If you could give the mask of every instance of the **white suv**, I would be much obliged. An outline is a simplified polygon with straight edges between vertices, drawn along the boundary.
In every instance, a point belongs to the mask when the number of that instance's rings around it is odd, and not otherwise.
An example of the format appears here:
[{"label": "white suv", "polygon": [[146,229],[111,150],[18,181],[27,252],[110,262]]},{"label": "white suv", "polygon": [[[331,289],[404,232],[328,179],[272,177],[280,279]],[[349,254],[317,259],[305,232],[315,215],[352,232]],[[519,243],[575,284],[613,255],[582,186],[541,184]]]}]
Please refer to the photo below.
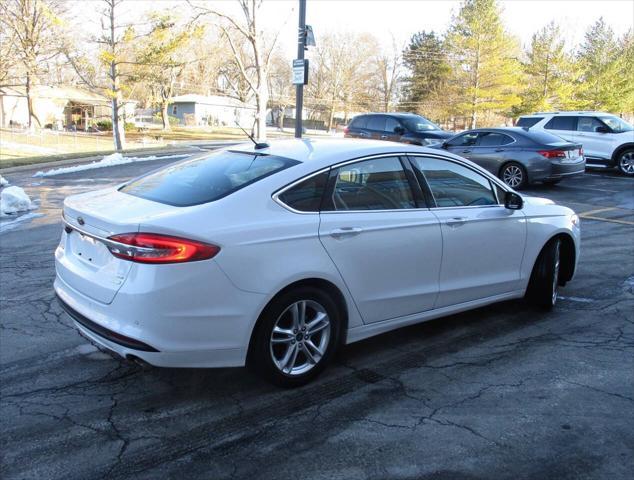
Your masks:
[{"label": "white suv", "polygon": [[542,112],[520,117],[516,125],[533,130],[543,130],[561,137],[571,142],[582,144],[588,167],[616,167],[625,175],[634,176],[634,127],[622,119],[614,115],[600,112]]}]

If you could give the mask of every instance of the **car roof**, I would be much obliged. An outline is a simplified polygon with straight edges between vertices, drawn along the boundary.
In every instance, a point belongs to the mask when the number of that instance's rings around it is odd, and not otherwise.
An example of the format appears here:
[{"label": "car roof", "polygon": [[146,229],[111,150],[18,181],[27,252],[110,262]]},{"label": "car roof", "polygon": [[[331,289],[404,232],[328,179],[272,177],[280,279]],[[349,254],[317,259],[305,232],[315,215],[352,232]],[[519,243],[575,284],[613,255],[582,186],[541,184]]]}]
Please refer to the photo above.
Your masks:
[{"label": "car roof", "polygon": [[246,143],[226,148],[231,151],[279,156],[305,163],[323,164],[377,154],[390,153],[406,153],[437,152],[437,151],[403,143],[389,142],[376,140],[333,138],[303,138],[301,139],[286,139],[269,141],[269,147],[256,149],[254,143]]},{"label": "car roof", "polygon": [[493,127],[491,128],[482,128],[467,130],[459,133],[458,135],[466,133],[491,132],[496,133],[511,133],[526,134],[530,131],[523,127]]},{"label": "car roof", "polygon": [[366,113],[358,115],[354,118],[371,115],[385,116],[400,117],[402,118],[405,117],[421,117],[423,116],[412,112],[372,112],[370,113]]},{"label": "car roof", "polygon": [[609,113],[604,112],[592,111],[554,111],[550,112],[538,112],[529,114],[521,115],[520,118],[524,118],[549,115],[562,115],[585,116],[608,115],[614,115]]}]

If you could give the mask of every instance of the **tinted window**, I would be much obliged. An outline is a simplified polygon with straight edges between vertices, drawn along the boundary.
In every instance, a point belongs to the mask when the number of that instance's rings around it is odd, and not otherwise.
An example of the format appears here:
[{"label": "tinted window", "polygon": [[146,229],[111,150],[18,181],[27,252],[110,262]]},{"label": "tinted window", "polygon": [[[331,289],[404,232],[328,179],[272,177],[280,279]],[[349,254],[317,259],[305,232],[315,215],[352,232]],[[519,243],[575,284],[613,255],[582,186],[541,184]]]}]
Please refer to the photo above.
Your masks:
[{"label": "tinted window", "polygon": [[384,131],[385,129],[386,121],[386,117],[377,115],[373,115],[375,116],[370,116],[369,119],[367,127],[368,129],[373,130]]},{"label": "tinted window", "polygon": [[336,179],[330,203],[330,209],[339,210],[384,210],[410,208],[414,208],[415,204],[410,186],[398,158],[394,157],[383,158],[368,160],[340,167],[337,172]]},{"label": "tinted window", "polygon": [[529,128],[533,126],[542,120],[543,120],[544,117],[522,117],[517,121],[516,126],[518,127]]},{"label": "tinted window", "polygon": [[425,118],[421,116],[415,115],[411,115],[402,117],[402,120],[408,130],[416,132],[436,131],[441,130],[438,126]]},{"label": "tinted window", "polygon": [[133,181],[122,187],[120,191],[139,197],[175,206],[188,206],[202,204],[219,199],[248,185],[297,163],[296,161],[274,156],[223,151],[192,160],[178,163]]},{"label": "tinted window", "polygon": [[585,132],[596,132],[596,127],[606,127],[603,123],[594,117],[579,117],[577,124],[577,130]]},{"label": "tinted window", "polygon": [[453,162],[434,158],[413,157],[415,166],[423,173],[438,207],[496,205],[497,201],[487,178],[472,170]]},{"label": "tinted window", "polygon": [[386,117],[386,120],[385,131],[390,133],[394,133],[396,128],[400,126],[400,123],[395,119],[391,117]]},{"label": "tinted window", "polygon": [[471,146],[475,145],[477,140],[478,134],[476,133],[467,133],[454,138],[448,142],[448,146]]},{"label": "tinted window", "polygon": [[350,127],[355,128],[366,128],[367,124],[368,117],[366,116],[358,116],[360,117],[356,117],[350,122]]},{"label": "tinted window", "polygon": [[497,146],[506,145],[514,142],[513,138],[507,135],[498,133],[490,132],[491,133],[484,132],[486,133],[480,133],[478,143],[479,146]]},{"label": "tinted window", "polygon": [[537,130],[533,130],[523,133],[522,135],[527,138],[538,144],[555,145],[559,145],[569,143],[563,138],[551,133],[543,131]]},{"label": "tinted window", "polygon": [[561,130],[576,130],[576,125],[577,117],[565,116],[555,116],[545,125],[544,129]]},{"label": "tinted window", "polygon": [[296,210],[306,212],[315,212],[319,211],[322,196],[327,183],[329,172],[325,172],[311,177],[287,190],[278,197],[283,203]]}]

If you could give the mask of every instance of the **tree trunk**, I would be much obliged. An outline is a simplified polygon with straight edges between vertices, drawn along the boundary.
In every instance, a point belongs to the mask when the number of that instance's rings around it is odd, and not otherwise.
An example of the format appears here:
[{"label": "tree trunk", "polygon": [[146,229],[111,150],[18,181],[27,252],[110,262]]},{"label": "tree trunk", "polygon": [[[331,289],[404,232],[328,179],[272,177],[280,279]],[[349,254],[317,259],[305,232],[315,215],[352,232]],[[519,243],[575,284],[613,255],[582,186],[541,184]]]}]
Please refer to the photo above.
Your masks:
[{"label": "tree trunk", "polygon": [[32,119],[35,119],[39,127],[41,127],[41,124],[37,116],[35,115],[33,107],[33,100],[31,94],[31,76],[28,71],[26,74],[26,97],[28,113],[28,126],[30,130],[32,127]]},{"label": "tree trunk", "polygon": [[[112,122],[113,138],[115,150],[120,151],[125,147],[125,131],[120,121],[121,93],[119,86],[119,76],[118,76],[116,60],[112,59],[110,63],[110,76],[112,88]],[[114,57],[115,51],[116,40],[115,29],[115,5],[113,1],[110,5],[110,44],[111,52]]]},{"label": "tree trunk", "polygon": [[265,142],[267,138],[266,123],[268,96],[268,87],[266,82],[262,82],[258,90],[258,94],[256,96],[256,105],[257,109],[256,113],[257,125],[257,138],[259,142]]},{"label": "tree trunk", "polygon": [[161,103],[161,113],[163,129],[165,131],[171,131],[171,127],[169,122],[168,105],[168,101],[164,100]]},{"label": "tree trunk", "polygon": [[284,128],[285,108],[287,107],[283,107],[282,109],[281,107],[278,117],[278,126],[282,132],[283,130],[284,132]]}]

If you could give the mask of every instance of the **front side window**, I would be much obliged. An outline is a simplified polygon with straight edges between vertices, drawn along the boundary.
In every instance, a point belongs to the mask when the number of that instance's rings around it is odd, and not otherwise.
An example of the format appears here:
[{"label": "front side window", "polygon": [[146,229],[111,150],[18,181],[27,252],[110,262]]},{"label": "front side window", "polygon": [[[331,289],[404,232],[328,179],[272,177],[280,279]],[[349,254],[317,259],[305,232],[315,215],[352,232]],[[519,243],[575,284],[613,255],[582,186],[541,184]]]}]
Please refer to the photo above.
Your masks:
[{"label": "front side window", "polygon": [[292,187],[279,195],[279,199],[285,204],[295,210],[306,212],[318,212],[319,210],[324,190],[327,184],[329,172],[323,172],[323,173],[315,175]]},{"label": "front side window", "polygon": [[578,117],[577,129],[578,131],[587,132],[596,132],[598,127],[606,127],[603,123],[594,117]]},{"label": "front side window", "polygon": [[478,146],[488,147],[497,146],[507,145],[514,142],[513,138],[507,135],[493,132],[486,132],[479,135]]},{"label": "front side window", "polygon": [[263,178],[276,173],[298,163],[297,161],[275,156],[227,151],[220,151],[191,160],[178,163],[130,182],[119,189],[122,192],[145,199],[179,207],[197,205],[215,201]]},{"label": "front side window", "polygon": [[474,146],[477,141],[478,133],[472,133],[467,133],[454,138],[448,142],[448,145],[454,147],[459,147]]},{"label": "front side window", "polygon": [[408,130],[415,132],[421,132],[436,131],[441,130],[439,126],[430,121],[425,118],[420,116],[413,115],[411,116],[405,116],[402,120]]},{"label": "front side window", "polygon": [[395,157],[386,157],[363,161],[343,166],[337,170],[334,187],[326,209],[339,211],[354,210],[385,210],[415,208],[414,198],[408,181],[399,159]]},{"label": "front side window", "polygon": [[599,118],[615,133],[620,133],[633,131],[634,127],[622,119],[614,116],[605,116]]},{"label": "front side window", "polygon": [[386,117],[386,122],[385,131],[391,133],[395,133],[395,131],[399,126],[400,128],[400,123],[395,119],[391,117]]},{"label": "front side window", "polygon": [[543,128],[551,130],[556,130],[571,131],[576,130],[577,121],[577,117],[567,116],[554,116]]},{"label": "front side window", "polygon": [[489,181],[486,177],[468,168],[451,161],[433,158],[413,157],[415,166],[423,175],[434,197],[437,207],[453,207],[494,205],[498,203]]}]

